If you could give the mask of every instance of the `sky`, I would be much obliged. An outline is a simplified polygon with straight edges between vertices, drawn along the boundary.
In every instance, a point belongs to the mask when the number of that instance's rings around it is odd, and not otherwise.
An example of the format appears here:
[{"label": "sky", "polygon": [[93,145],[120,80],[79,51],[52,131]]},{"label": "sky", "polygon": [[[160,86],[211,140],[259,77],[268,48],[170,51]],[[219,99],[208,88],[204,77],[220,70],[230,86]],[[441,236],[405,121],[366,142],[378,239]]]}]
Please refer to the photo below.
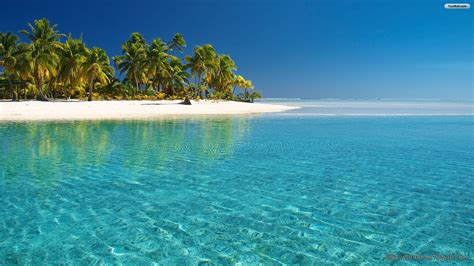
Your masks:
[{"label": "sky", "polygon": [[238,65],[237,73],[252,81],[257,89],[266,97],[332,98],[353,99],[474,99],[473,26],[473,8],[466,10],[444,10],[445,1],[355,0],[320,1],[288,0],[211,0],[143,1],[139,0],[91,1],[2,0],[2,14],[0,18],[0,32],[18,32],[36,19],[45,17],[63,33],[70,33],[76,37],[82,36],[87,45],[101,47],[111,56],[121,54],[121,44],[134,32],[140,32],[149,41],[156,37],[169,41],[175,32],[182,32],[188,44],[184,54],[192,54],[194,46],[209,43],[213,45],[217,52],[230,55]]}]

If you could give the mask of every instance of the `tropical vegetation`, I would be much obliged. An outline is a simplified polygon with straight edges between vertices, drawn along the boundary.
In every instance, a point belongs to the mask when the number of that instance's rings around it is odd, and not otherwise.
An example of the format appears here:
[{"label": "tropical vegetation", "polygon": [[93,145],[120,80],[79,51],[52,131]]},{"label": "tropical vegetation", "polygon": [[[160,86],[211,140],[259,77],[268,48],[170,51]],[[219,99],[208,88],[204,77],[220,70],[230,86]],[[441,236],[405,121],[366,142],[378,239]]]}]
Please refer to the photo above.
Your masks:
[{"label": "tropical vegetation", "polygon": [[201,99],[205,98],[247,101],[252,102],[261,96],[259,92],[255,91],[252,82],[237,74],[236,64],[229,55],[220,54],[209,44],[194,47],[193,55],[182,55],[187,45],[182,33],[176,33],[168,43],[157,37],[149,42],[139,33],[135,32],[121,45],[122,54],[113,56],[111,61],[103,49],[96,47],[89,48],[81,38],[75,38],[70,34],[66,35],[59,32],[56,25],[43,18],[27,25],[29,29],[18,32],[27,38],[28,42],[21,42],[18,36],[10,32],[0,32],[0,98],[9,98],[15,101],[22,99],[36,99],[46,101],[58,99],[100,100],[145,99],[177,99],[188,98]]}]

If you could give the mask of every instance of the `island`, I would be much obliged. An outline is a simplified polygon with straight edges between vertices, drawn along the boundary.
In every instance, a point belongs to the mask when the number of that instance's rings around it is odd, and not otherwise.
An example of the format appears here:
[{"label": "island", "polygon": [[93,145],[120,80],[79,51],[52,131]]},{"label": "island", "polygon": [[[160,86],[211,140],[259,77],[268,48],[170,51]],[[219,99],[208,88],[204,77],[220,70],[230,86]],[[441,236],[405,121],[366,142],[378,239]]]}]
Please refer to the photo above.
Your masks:
[{"label": "island", "polygon": [[155,117],[163,115],[200,114],[241,114],[286,111],[296,107],[252,103],[263,96],[254,87],[251,81],[236,73],[237,68],[235,63],[229,55],[218,54],[210,43],[194,47],[194,54],[182,56],[186,43],[182,34],[176,33],[168,43],[156,37],[149,44],[140,33],[134,32],[121,46],[122,53],[110,59],[105,50],[97,47],[88,47],[82,38],[73,38],[71,34],[62,34],[47,20],[43,18],[28,24],[28,29],[19,31],[20,35],[28,38],[28,42],[19,42],[20,38],[16,34],[9,32],[0,33],[0,65],[4,71],[0,75],[0,99],[12,99],[0,102],[0,120],[85,119],[109,118],[108,119]]}]

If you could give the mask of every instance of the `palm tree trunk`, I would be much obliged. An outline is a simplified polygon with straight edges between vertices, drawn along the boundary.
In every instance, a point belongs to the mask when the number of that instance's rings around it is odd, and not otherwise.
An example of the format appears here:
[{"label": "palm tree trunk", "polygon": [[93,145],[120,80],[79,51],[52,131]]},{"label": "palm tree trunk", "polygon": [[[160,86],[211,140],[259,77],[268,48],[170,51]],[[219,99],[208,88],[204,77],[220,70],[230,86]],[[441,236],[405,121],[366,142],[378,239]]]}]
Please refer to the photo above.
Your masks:
[{"label": "palm tree trunk", "polygon": [[7,78],[9,85],[12,95],[12,101],[16,101],[17,99],[15,92],[15,90],[12,82],[10,78],[7,75]]},{"label": "palm tree trunk", "polygon": [[49,86],[51,90],[51,94],[53,99],[56,99],[56,89],[50,82],[50,86]]},{"label": "palm tree trunk", "polygon": [[139,85],[138,78],[136,73],[134,73],[134,77],[136,88],[136,94],[138,94],[139,90]]},{"label": "palm tree trunk", "polygon": [[92,101],[92,94],[94,87],[94,77],[91,77],[89,80],[89,88],[88,101]]},{"label": "palm tree trunk", "polygon": [[92,90],[93,92],[94,83],[92,82],[89,87],[88,101],[92,101]]},{"label": "palm tree trunk", "polygon": [[69,100],[70,98],[70,91],[73,91],[74,87],[73,85],[74,83],[72,77],[69,81],[70,85],[70,87],[69,89],[66,85],[65,88],[65,94],[66,100]]},{"label": "palm tree trunk", "polygon": [[197,86],[197,93],[200,98],[201,98],[202,94],[201,89],[200,91],[201,77],[202,74],[200,73],[198,73]]},{"label": "palm tree trunk", "polygon": [[198,89],[196,88],[198,88],[198,84],[196,83],[198,83],[197,78],[195,75],[195,85],[193,95],[194,98],[195,96],[196,98]]},{"label": "palm tree trunk", "polygon": [[38,75],[37,74],[36,81],[37,88],[39,92],[39,100],[44,101],[48,101],[48,99],[44,94],[42,88],[42,80],[40,76]]},{"label": "palm tree trunk", "polygon": [[21,87],[20,86],[22,85],[18,84],[16,87],[16,101],[18,101],[19,103],[20,99],[20,91]]},{"label": "palm tree trunk", "polygon": [[152,85],[154,92],[157,93],[158,91],[158,85],[155,79],[156,78],[153,78]]},{"label": "palm tree trunk", "polygon": [[72,83],[71,82],[69,90],[66,85],[65,87],[66,89],[65,97],[66,95],[66,100],[69,100],[70,98],[70,91],[73,91],[74,87]]}]

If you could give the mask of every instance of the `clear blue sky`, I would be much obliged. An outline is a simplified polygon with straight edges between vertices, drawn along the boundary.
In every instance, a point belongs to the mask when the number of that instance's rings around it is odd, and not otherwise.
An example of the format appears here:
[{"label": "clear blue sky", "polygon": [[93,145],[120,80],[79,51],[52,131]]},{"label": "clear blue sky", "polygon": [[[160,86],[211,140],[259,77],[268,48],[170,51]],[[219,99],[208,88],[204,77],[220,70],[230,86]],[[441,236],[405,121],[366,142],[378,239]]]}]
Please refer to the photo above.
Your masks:
[{"label": "clear blue sky", "polygon": [[35,19],[44,17],[58,25],[60,31],[78,36],[82,33],[87,45],[104,48],[110,56],[119,54],[121,44],[135,31],[142,33],[148,41],[157,36],[168,41],[175,32],[181,32],[188,43],[185,53],[192,53],[192,46],[210,43],[221,53],[230,54],[238,66],[238,73],[253,81],[255,86],[267,97],[347,98],[438,99],[474,99],[473,78],[474,74],[473,59],[473,10],[445,10],[443,6],[446,1],[429,0],[423,1],[343,1],[302,1],[298,0],[278,1],[265,0],[139,1],[124,0],[106,1],[72,1],[2,0],[2,14],[0,18],[0,31],[17,32]]}]

